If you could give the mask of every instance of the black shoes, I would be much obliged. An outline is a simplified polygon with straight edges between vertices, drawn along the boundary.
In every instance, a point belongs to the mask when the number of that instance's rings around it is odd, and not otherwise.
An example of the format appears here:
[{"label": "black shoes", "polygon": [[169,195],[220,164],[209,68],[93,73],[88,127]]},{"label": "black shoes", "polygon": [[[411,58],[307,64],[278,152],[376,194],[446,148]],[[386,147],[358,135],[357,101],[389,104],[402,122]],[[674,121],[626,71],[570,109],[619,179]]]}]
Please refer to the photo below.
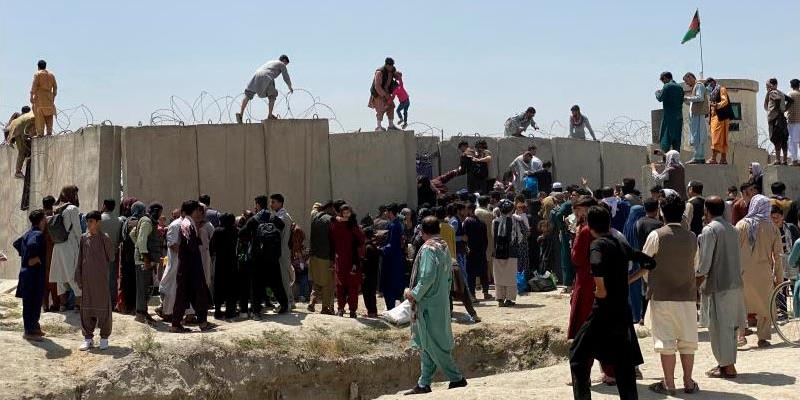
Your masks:
[{"label": "black shoes", "polygon": [[403,393],[405,395],[413,395],[431,393],[431,389],[430,386],[421,387],[417,385],[412,389]]},{"label": "black shoes", "polygon": [[457,388],[466,387],[468,384],[466,379],[464,378],[463,377],[460,381],[452,382],[449,383],[448,389],[453,389]]}]

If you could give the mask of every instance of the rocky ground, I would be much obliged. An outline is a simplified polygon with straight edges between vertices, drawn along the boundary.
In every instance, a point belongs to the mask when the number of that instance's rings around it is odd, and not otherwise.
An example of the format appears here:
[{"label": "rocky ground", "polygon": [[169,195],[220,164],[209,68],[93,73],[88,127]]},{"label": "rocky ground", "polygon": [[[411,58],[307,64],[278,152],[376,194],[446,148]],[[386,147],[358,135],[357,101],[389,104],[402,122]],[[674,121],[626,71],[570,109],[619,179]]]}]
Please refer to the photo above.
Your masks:
[{"label": "rocky ground", "polygon": [[[115,314],[110,351],[77,351],[81,338],[77,313],[45,313],[42,320],[48,341],[34,344],[21,339],[20,302],[7,293],[0,295],[0,351],[0,398],[103,399],[201,398],[206,399],[284,399],[317,398],[321,399],[394,398],[390,394],[412,386],[418,373],[418,358],[408,347],[409,330],[366,318],[353,319],[307,313],[302,305],[289,315],[270,315],[261,321],[222,322],[215,333],[168,334],[164,322],[152,329],[135,322],[131,317]],[[480,303],[476,309],[483,320],[480,324],[463,324],[463,308],[455,305],[456,360],[470,378],[469,388],[448,391],[440,383],[427,398],[489,399],[496,398],[570,398],[571,391],[566,361],[567,347],[562,329],[566,324],[568,297],[553,293],[522,296],[516,308],[498,308],[493,300]],[[710,380],[700,374],[714,365],[709,346],[702,333],[696,376],[703,392],[685,398],[710,399],[781,399],[800,398],[796,377],[800,364],[799,350],[781,344],[767,350],[752,349],[740,352],[739,378],[733,381]],[[656,380],[660,370],[649,338],[640,340],[646,360],[643,370],[646,379],[640,383],[641,398],[665,398],[647,394],[646,385]],[[594,386],[595,398],[615,397],[614,387]]]}]

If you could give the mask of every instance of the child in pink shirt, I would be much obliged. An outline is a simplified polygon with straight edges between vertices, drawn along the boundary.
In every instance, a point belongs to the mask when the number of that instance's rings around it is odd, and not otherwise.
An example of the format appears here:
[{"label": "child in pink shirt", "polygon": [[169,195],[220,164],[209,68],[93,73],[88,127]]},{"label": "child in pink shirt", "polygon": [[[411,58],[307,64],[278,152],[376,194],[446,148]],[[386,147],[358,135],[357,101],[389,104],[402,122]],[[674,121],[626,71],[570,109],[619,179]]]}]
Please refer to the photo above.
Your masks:
[{"label": "child in pink shirt", "polygon": [[402,75],[399,71],[395,73],[396,80],[393,86],[392,95],[394,100],[394,96],[400,101],[396,109],[399,121],[397,122],[402,122],[401,126],[404,130],[407,126],[407,121],[408,109],[410,105],[409,96],[404,87]]}]

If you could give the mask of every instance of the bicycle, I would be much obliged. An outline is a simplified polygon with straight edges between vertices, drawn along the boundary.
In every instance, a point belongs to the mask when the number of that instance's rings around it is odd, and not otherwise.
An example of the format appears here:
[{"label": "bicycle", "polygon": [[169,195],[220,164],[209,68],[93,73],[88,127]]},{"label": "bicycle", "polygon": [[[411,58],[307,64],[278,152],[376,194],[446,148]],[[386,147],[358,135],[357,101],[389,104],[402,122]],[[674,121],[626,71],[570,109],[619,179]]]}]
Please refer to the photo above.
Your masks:
[{"label": "bicycle", "polygon": [[794,280],[787,280],[778,285],[773,291],[770,299],[771,321],[778,335],[787,343],[794,346],[800,346],[800,309],[797,308],[800,301],[797,297],[799,293],[793,290],[795,286],[799,283]]}]

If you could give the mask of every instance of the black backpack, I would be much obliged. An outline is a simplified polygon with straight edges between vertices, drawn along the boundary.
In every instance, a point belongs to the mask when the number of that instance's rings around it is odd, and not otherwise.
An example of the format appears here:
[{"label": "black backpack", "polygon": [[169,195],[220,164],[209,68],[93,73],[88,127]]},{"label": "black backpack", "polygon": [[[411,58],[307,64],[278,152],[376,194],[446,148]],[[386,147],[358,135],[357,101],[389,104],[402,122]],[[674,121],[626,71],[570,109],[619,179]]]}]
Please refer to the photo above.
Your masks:
[{"label": "black backpack", "polygon": [[276,216],[270,216],[268,220],[259,224],[256,230],[253,242],[253,256],[260,258],[267,257],[277,259],[281,257],[281,234],[283,227],[282,221],[278,220]]},{"label": "black backpack", "polygon": [[60,210],[49,220],[47,228],[48,232],[54,243],[63,243],[67,241],[69,237],[69,234],[72,228],[66,229],[65,222],[62,214]]},{"label": "black backpack", "polygon": [[504,217],[503,218],[507,218],[506,227],[506,232],[499,232],[499,218],[494,225],[494,257],[498,259],[508,259],[511,255],[511,233],[512,225],[514,222],[511,217]]}]

